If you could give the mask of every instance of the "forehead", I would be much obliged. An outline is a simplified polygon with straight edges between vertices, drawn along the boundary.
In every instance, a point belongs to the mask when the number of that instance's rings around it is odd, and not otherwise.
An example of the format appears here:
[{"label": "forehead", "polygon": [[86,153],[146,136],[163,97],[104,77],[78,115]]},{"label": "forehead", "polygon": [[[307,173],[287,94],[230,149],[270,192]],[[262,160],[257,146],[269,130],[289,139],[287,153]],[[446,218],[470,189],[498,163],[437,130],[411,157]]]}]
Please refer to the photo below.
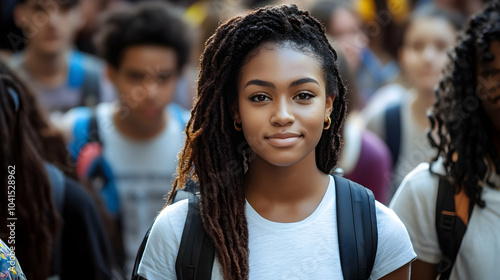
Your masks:
[{"label": "forehead", "polygon": [[452,24],[443,18],[435,17],[423,17],[415,19],[411,22],[406,31],[404,35],[405,39],[407,40],[417,36],[424,37],[422,36],[429,37],[450,38],[454,38],[456,31]]},{"label": "forehead", "polygon": [[122,60],[121,58],[120,68],[132,68],[139,69],[143,71],[147,71],[158,68],[163,69],[173,69],[177,67],[177,58],[175,50],[173,48],[161,46],[151,45],[138,45],[129,47],[124,50]]},{"label": "forehead", "polygon": [[259,79],[278,82],[283,81],[290,81],[291,79],[300,78],[307,76],[323,81],[323,74],[322,65],[315,56],[312,51],[305,51],[286,45],[266,44],[248,56],[240,71],[240,80]]}]

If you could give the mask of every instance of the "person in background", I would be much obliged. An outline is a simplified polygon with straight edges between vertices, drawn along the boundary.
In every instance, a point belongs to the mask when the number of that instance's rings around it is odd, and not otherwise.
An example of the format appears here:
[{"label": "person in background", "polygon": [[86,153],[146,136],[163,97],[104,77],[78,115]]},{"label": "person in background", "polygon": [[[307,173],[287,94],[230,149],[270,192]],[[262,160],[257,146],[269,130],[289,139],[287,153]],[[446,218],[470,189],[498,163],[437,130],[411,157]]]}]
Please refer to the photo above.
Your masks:
[{"label": "person in background", "polygon": [[[111,279],[114,261],[109,248],[109,242],[104,231],[102,222],[97,211],[96,205],[89,194],[76,181],[66,176],[47,160],[49,151],[42,151],[44,145],[37,130],[31,126],[30,117],[37,110],[34,95],[5,64],[0,63],[0,165],[3,170],[0,174],[0,189],[0,217],[4,222],[0,223],[0,238],[7,241],[9,245],[15,247],[15,253],[28,279],[47,279],[50,275],[62,279]],[[64,141],[60,139],[57,143]]]},{"label": "person in background", "polygon": [[[185,124],[189,118],[189,113],[172,102],[179,77],[189,58],[191,43],[188,27],[181,17],[182,11],[159,1],[148,1],[137,5],[132,5],[111,11],[104,18],[96,39],[99,54],[107,61],[107,75],[117,90],[118,100],[111,103],[101,103],[93,110],[85,107],[72,109],[64,117],[72,136],[69,147],[72,157],[75,161],[80,178],[92,181],[94,187],[101,192],[105,205],[121,229],[125,248],[125,273],[130,276],[135,256],[144,235],[165,202],[164,197],[171,189],[173,176],[176,171],[177,155],[183,145]],[[98,134],[98,139],[93,139],[94,134]]]},{"label": "person in background", "polygon": [[[497,256],[500,251],[500,236],[498,232],[500,225],[500,7],[499,1],[492,1],[485,9],[472,17],[451,53],[451,59],[448,63],[436,94],[437,100],[432,109],[429,139],[432,146],[438,150],[435,156],[429,163],[422,163],[405,178],[393,199],[390,206],[399,216],[407,228],[417,255],[412,274],[413,279],[435,279],[440,274],[440,279],[496,279],[500,273]],[[461,235],[463,239],[458,239],[459,233],[441,242],[437,232],[441,228],[446,227],[451,234],[456,234],[455,228],[461,223],[467,231]],[[455,207],[449,211],[439,211],[438,205],[451,200]],[[441,250],[450,244],[454,244],[455,256],[451,255],[449,250]],[[443,191],[452,195],[448,197],[442,197]]]},{"label": "person in background", "polygon": [[[5,280],[26,280],[26,277],[16,257],[15,258],[15,253],[11,249],[1,238],[0,240],[0,279]],[[12,248],[16,248],[13,245]]]},{"label": "person in background", "polygon": [[[390,181],[389,179],[392,166],[390,152],[384,142],[377,136],[373,133],[365,129],[363,120],[359,114],[360,108],[360,96],[353,75],[346,60],[341,51],[338,51],[338,62],[339,72],[346,87],[347,115],[343,131],[343,137],[344,141],[339,160],[338,167],[342,168],[345,177],[362,185],[370,189],[374,194],[376,199],[384,204],[388,204]],[[333,43],[332,45],[335,50],[337,45]]]},{"label": "person in background", "polygon": [[440,75],[448,59],[447,54],[448,49],[452,47],[455,42],[457,32],[460,26],[453,15],[432,5],[428,5],[418,8],[412,15],[404,31],[403,42],[399,55],[400,64],[410,89],[405,93],[406,97],[401,97],[388,106],[381,106],[372,111],[364,110],[363,115],[366,121],[366,128],[380,137],[388,145],[393,161],[391,198],[405,175],[421,162],[431,158],[433,151],[426,138],[426,131],[430,128],[427,116],[427,110],[431,107],[435,100],[434,90],[439,80]]},{"label": "person in background", "polygon": [[23,51],[15,54],[9,59],[9,64],[25,81],[34,90],[44,109],[50,113],[50,120],[55,124],[59,124],[59,118],[61,114],[74,107],[81,106],[93,106],[102,101],[110,101],[114,99],[114,93],[112,88],[102,75],[103,63],[95,57],[77,51],[72,47],[76,34],[84,23],[80,0],[69,0],[63,1],[51,0],[47,1],[35,0],[19,0],[14,10],[14,18],[17,25],[22,29],[27,44]]}]

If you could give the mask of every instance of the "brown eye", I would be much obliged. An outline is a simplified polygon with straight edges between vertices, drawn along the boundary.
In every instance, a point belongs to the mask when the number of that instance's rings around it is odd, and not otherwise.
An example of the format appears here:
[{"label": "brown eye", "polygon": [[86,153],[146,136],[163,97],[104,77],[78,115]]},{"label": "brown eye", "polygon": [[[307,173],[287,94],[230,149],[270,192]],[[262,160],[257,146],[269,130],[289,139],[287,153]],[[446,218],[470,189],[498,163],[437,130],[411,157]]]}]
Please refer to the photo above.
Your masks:
[{"label": "brown eye", "polygon": [[257,102],[264,102],[270,100],[266,95],[261,94],[257,94],[250,97],[251,102],[252,101]]},{"label": "brown eye", "polygon": [[315,97],[313,94],[306,92],[302,92],[297,95],[296,96],[295,98],[299,100],[304,101],[309,100]]}]

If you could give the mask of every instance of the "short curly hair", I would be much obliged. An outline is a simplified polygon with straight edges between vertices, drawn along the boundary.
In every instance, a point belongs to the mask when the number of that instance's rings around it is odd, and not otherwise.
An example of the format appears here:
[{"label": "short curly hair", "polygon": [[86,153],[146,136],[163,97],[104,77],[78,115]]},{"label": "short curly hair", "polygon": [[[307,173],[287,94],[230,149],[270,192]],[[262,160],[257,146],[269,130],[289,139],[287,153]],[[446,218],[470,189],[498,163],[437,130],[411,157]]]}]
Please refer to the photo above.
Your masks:
[{"label": "short curly hair", "polygon": [[180,71],[188,60],[192,41],[190,36],[189,27],[182,18],[182,10],[166,3],[157,1],[149,1],[136,5],[128,5],[110,12],[103,17],[101,27],[95,37],[96,46],[99,54],[107,63],[116,68],[119,68],[126,50],[131,47],[141,45],[154,45],[172,48],[175,50],[177,58],[177,67]]}]

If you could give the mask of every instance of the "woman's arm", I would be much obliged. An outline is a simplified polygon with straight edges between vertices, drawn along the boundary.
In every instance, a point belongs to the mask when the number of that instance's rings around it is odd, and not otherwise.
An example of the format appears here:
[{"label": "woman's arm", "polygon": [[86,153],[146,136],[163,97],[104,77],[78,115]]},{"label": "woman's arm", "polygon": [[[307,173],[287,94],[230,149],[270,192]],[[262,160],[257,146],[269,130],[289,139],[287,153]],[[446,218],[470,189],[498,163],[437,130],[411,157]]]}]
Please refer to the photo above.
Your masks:
[{"label": "woman's arm", "polygon": [[433,264],[421,261],[417,259],[413,264],[413,268],[411,272],[412,279],[433,280],[435,280],[438,274],[437,273],[437,264]]},{"label": "woman's arm", "polygon": [[[411,262],[410,262],[381,278],[379,279],[382,280],[402,280],[404,279],[409,280],[410,278]],[[419,278],[411,278],[414,279],[421,279]]]}]

